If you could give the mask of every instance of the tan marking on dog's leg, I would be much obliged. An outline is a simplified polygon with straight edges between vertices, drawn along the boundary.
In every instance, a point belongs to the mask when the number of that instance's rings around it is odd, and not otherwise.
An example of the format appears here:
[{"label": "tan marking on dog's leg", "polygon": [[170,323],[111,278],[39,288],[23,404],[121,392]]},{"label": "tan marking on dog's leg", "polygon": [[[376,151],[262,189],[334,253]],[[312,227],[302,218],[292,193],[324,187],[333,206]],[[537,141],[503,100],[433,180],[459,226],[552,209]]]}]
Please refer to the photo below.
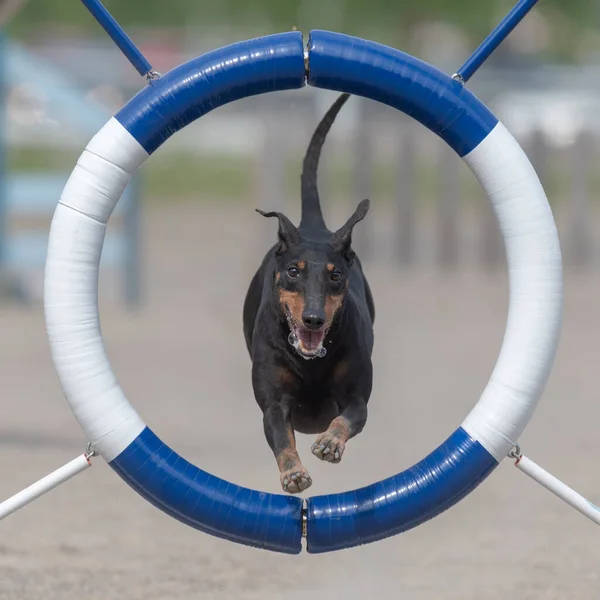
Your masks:
[{"label": "tan marking on dog's leg", "polygon": [[290,442],[290,446],[281,451],[276,458],[280,473],[280,480],[283,491],[293,494],[301,492],[309,488],[312,484],[312,480],[308,472],[303,465],[297,452],[296,447],[295,437],[291,427],[288,432]]},{"label": "tan marking on dog's leg", "polygon": [[312,453],[320,459],[326,462],[335,463],[340,463],[345,448],[345,444],[348,440],[350,436],[350,428],[347,419],[342,416],[337,416],[331,423],[326,431],[318,436],[315,442],[311,448]]},{"label": "tan marking on dog's leg", "polygon": [[341,361],[334,366],[333,376],[334,380],[339,381],[343,379],[348,372],[349,366],[347,361]]},{"label": "tan marking on dog's leg", "polygon": [[326,330],[330,327],[335,317],[335,315],[343,303],[344,295],[340,294],[341,295],[334,295],[326,296],[325,303],[326,325],[325,323]]},{"label": "tan marking on dog's leg", "polygon": [[293,384],[295,380],[294,374],[288,369],[284,367],[278,367],[278,376],[281,383],[286,384]]}]

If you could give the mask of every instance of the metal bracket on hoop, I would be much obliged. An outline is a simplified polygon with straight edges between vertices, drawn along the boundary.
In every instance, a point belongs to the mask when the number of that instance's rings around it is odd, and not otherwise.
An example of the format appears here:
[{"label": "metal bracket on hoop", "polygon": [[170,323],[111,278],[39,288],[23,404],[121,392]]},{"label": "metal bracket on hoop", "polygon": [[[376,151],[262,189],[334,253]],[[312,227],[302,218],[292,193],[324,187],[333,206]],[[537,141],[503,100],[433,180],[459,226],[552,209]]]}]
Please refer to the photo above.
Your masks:
[{"label": "metal bracket on hoop", "polygon": [[162,76],[158,71],[152,70],[146,74],[146,79],[148,83],[158,79]]},{"label": "metal bracket on hoop", "polygon": [[515,459],[516,463],[514,464],[517,464],[521,460],[523,455],[522,454],[520,446],[516,443],[513,448],[508,452],[507,456],[511,458]]},{"label": "metal bracket on hoop", "polygon": [[94,449],[91,442],[86,443],[85,456],[87,460],[91,459],[89,458],[95,457],[99,455],[98,451]]}]

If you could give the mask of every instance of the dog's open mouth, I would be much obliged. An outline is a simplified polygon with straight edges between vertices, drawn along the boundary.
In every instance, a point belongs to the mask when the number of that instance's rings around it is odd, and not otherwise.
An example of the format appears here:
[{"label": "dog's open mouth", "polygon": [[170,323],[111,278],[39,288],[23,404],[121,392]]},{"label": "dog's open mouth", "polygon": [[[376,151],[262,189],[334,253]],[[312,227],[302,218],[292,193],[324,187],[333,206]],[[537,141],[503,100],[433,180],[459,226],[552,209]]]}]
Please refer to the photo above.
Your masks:
[{"label": "dog's open mouth", "polygon": [[302,327],[297,327],[290,323],[290,327],[291,331],[288,337],[289,342],[303,358],[308,359],[324,357],[327,351],[323,345],[325,334],[324,329],[318,330],[312,330]]},{"label": "dog's open mouth", "polygon": [[324,331],[322,330],[316,331],[303,328],[298,329],[299,344],[306,353],[313,353],[319,350],[322,345],[324,337]]}]

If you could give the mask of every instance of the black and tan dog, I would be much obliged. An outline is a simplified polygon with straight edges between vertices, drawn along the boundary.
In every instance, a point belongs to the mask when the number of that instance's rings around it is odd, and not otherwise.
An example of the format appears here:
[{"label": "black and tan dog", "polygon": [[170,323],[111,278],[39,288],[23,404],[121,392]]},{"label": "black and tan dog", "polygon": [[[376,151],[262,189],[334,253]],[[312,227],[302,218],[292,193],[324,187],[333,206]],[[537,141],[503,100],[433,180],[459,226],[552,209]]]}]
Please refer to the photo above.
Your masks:
[{"label": "black and tan dog", "polygon": [[374,307],[372,296],[360,263],[351,246],[352,228],[367,215],[369,200],[363,200],[348,221],[334,233],[328,230],[323,219],[317,187],[317,169],[322,147],[329,129],[349,95],[343,94],[336,100],[314,132],[304,160],[301,182],[302,216],[298,229],[283,213],[258,211],[264,217],[276,217],[279,222],[277,243],[267,254],[249,286],[243,310],[244,333],[252,361],[252,380],[255,397],[262,411],[265,435],[277,461],[283,491],[298,494],[313,483],[297,452],[294,431],[318,434],[311,452],[320,459],[333,463],[341,461],[346,442],[363,430],[367,417],[367,404],[372,390],[372,362]]}]

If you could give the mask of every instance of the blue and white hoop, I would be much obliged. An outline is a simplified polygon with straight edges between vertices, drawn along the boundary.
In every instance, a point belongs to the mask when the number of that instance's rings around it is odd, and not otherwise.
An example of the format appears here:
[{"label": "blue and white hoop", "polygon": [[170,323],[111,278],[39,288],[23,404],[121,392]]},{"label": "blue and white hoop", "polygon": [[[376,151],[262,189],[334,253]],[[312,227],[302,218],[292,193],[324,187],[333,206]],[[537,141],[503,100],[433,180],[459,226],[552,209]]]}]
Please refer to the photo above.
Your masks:
[{"label": "blue and white hoop", "polygon": [[[238,43],[198,57],[153,80],[95,135],[81,156],[63,192],[52,222],[45,278],[45,311],[52,356],[67,400],[93,447],[132,488],[160,509],[197,529],[240,543],[286,553],[299,553],[304,532],[309,553],[319,553],[368,543],[405,531],[439,514],[462,499],[491,473],[517,442],[536,407],[550,371],[558,341],[562,308],[562,275],[561,254],[554,219],[538,177],[520,146],[492,113],[457,80],[398,50],[346,35],[312,30],[306,51],[300,32],[291,32]],[[110,367],[100,329],[97,298],[99,264],[107,222],[128,181],[149,155],[177,131],[216,107],[251,95],[302,87],[306,85],[346,92],[386,103],[415,118],[448,143],[472,170],[489,196],[504,238],[509,271],[510,299],[506,332],[496,365],[482,396],[460,426],[438,448],[411,469],[361,489],[306,499],[265,493],[239,487],[195,467],[163,443],[143,421],[125,397]]]}]

